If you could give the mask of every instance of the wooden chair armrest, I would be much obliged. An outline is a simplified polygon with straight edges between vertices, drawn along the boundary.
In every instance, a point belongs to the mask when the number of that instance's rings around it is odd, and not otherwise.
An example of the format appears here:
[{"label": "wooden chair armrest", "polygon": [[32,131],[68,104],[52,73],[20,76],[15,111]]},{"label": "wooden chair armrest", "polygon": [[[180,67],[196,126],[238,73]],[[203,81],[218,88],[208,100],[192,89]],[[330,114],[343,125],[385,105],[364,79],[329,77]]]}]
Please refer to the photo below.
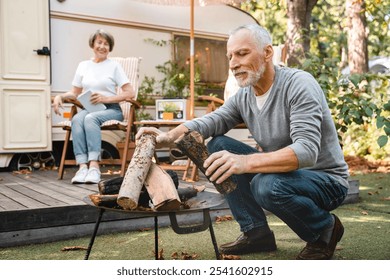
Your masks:
[{"label": "wooden chair armrest", "polygon": [[[63,103],[69,103],[77,106],[78,107],[83,109],[83,107],[81,103],[77,100],[66,98],[63,101]],[[51,102],[52,104],[54,100],[54,96],[51,96]]]},{"label": "wooden chair armrest", "polygon": [[224,100],[220,99],[220,98],[212,96],[203,95],[198,97],[198,100],[202,101],[215,102],[222,105],[223,103],[224,105]]},{"label": "wooden chair armrest", "polygon": [[135,100],[129,99],[125,101],[131,103],[134,107],[134,108],[138,109],[142,107],[142,104],[139,102]]},{"label": "wooden chair armrest", "polygon": [[63,103],[69,103],[74,105],[82,109],[84,108],[81,103],[77,100],[66,98],[63,101]]}]

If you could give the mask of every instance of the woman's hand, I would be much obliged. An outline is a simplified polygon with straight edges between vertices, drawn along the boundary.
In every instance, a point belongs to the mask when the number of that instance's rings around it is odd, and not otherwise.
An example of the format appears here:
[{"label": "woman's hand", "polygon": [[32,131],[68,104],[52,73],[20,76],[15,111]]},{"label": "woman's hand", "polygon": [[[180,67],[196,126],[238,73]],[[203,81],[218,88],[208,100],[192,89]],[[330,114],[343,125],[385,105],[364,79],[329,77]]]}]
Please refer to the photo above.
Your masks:
[{"label": "woman's hand", "polygon": [[212,181],[216,181],[217,185],[221,183],[232,175],[235,174],[241,174],[245,173],[247,165],[246,155],[239,155],[231,153],[227,151],[220,151],[210,155],[205,161],[203,166],[207,169],[205,175],[207,176],[211,175],[210,180]]},{"label": "woman's hand", "polygon": [[104,103],[108,103],[110,102],[106,102],[107,97],[104,96],[104,95],[97,93],[92,93],[90,99],[90,100],[92,104]]},{"label": "woman's hand", "polygon": [[57,95],[56,97],[55,95],[52,105],[54,111],[57,115],[61,115],[60,111],[60,107],[61,109],[65,109],[63,107],[63,100],[61,95]]}]

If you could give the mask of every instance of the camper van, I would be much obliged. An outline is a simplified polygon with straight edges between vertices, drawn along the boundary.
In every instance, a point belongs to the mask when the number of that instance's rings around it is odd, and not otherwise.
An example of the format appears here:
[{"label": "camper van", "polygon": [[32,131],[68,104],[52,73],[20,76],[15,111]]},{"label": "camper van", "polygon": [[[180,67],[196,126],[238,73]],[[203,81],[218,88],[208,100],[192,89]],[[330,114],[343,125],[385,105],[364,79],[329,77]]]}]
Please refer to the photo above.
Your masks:
[{"label": "camper van", "polygon": [[[61,154],[65,131],[55,125],[65,118],[69,108],[65,108],[63,117],[56,116],[51,109],[51,97],[69,90],[78,62],[91,58],[92,52],[88,45],[89,36],[98,29],[102,28],[112,33],[115,39],[115,46],[111,56],[126,57],[130,56],[141,57],[140,74],[140,83],[145,76],[160,78],[156,66],[177,58],[179,53],[188,52],[189,58],[189,50],[179,49],[171,44],[154,44],[150,42],[169,42],[176,39],[188,40],[190,32],[190,6],[158,5],[136,0],[0,0],[0,168],[8,167],[12,170],[18,170],[23,168],[36,169],[55,163]],[[226,5],[195,6],[194,13],[195,54],[209,48],[213,50],[199,64],[205,82],[222,82],[228,78],[227,62],[220,62],[226,51],[225,44],[229,31],[239,25],[257,22],[253,17],[239,9]],[[103,133],[102,153],[110,157],[117,157],[116,142],[120,141],[122,135],[111,132]]]}]

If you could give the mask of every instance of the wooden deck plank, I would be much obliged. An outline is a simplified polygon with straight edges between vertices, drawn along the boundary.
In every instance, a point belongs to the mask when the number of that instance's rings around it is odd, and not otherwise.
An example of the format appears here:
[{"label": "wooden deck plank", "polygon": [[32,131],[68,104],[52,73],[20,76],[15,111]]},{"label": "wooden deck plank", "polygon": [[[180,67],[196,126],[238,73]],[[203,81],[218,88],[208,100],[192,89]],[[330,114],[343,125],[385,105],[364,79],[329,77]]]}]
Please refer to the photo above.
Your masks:
[{"label": "wooden deck plank", "polygon": [[6,196],[2,194],[0,194],[0,208],[2,211],[17,210],[26,209],[26,207],[20,204]]},{"label": "wooden deck plank", "polygon": [[[8,184],[7,186],[12,189],[25,195],[31,198],[48,206],[55,207],[62,206],[66,205],[66,204],[54,198],[48,194],[47,190],[39,191],[37,190],[41,187],[38,185],[27,184],[25,185],[14,185]],[[55,197],[55,193],[53,193],[54,195]]]},{"label": "wooden deck plank", "polygon": [[25,187],[35,190],[35,191],[46,195],[60,202],[58,205],[57,204],[54,206],[79,205],[81,204],[80,199],[75,199],[75,198],[62,193],[63,192],[59,192],[57,187],[50,187],[50,184],[46,185],[42,184],[35,184],[37,185],[30,184],[26,184]]},{"label": "wooden deck plank", "polygon": [[2,185],[0,189],[0,193],[10,198],[19,203],[27,208],[41,208],[48,207],[48,205],[35,200],[27,196],[20,192],[15,190],[11,187],[11,188],[5,184],[3,185]]}]

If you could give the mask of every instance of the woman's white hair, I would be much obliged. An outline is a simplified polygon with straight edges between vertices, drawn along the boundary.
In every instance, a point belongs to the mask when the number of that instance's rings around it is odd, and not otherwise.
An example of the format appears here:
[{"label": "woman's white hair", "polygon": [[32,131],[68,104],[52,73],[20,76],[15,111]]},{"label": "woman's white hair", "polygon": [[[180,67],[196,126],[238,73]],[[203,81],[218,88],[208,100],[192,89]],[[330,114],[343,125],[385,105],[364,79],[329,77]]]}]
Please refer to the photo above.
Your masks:
[{"label": "woman's white hair", "polygon": [[269,33],[266,29],[261,26],[257,24],[245,24],[247,25],[243,25],[236,28],[230,32],[230,36],[234,35],[236,33],[241,30],[246,30],[250,31],[252,37],[258,47],[259,50],[262,51],[266,45],[272,45],[272,39]]}]

